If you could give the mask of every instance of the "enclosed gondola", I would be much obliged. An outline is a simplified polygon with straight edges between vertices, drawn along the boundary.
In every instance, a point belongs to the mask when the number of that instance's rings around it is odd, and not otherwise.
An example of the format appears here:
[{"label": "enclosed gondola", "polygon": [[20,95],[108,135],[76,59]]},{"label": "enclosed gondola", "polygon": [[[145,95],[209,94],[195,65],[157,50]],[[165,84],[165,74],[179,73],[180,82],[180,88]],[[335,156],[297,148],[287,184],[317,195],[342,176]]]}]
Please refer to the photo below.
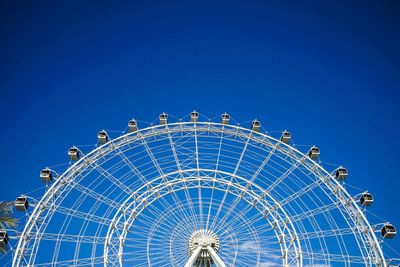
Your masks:
[{"label": "enclosed gondola", "polygon": [[197,111],[193,111],[193,113],[192,111],[190,115],[191,119],[191,122],[198,122],[199,114]]},{"label": "enclosed gondola", "polygon": [[373,197],[370,193],[366,192],[367,193],[363,193],[360,198],[360,204],[363,206],[368,206],[372,205],[374,201]]},{"label": "enclosed gondola", "polygon": [[308,155],[311,159],[315,159],[318,158],[319,154],[320,156],[320,151],[318,147],[314,146],[309,150]]},{"label": "enclosed gondola", "polygon": [[0,247],[5,248],[6,248],[6,247],[8,243],[8,236],[6,231],[2,229],[0,231]]},{"label": "enclosed gondola", "polygon": [[104,144],[108,142],[109,141],[109,137],[106,131],[105,130],[101,130],[98,134],[97,136],[98,138],[98,143],[100,144]]},{"label": "enclosed gondola", "polygon": [[360,202],[361,206],[368,207],[366,206],[370,206],[374,203],[374,199],[373,197],[370,193],[366,192],[367,193],[363,193],[360,198]]},{"label": "enclosed gondola", "polygon": [[163,125],[167,124],[168,119],[168,115],[169,114],[163,113],[159,115],[160,124]]},{"label": "enclosed gondola", "polygon": [[130,120],[129,120],[128,124],[128,128],[129,132],[136,132],[138,128],[137,129],[137,124],[136,120],[132,119]]},{"label": "enclosed gondola", "polygon": [[392,238],[396,235],[396,231],[395,227],[391,224],[386,224],[382,226],[381,231],[382,237],[387,238]]},{"label": "enclosed gondola", "polygon": [[335,174],[335,178],[339,180],[345,180],[348,174],[347,168],[346,170],[343,166],[340,166],[340,167],[336,169]]},{"label": "enclosed gondola", "polygon": [[284,132],[283,130],[281,137],[280,136],[280,141],[287,144],[289,143],[291,139],[291,135],[290,132],[289,132],[285,130]]},{"label": "enclosed gondola", "polygon": [[252,128],[251,126],[252,131],[254,131],[259,132],[261,127],[261,125],[260,121],[256,120],[253,120],[252,123]]},{"label": "enclosed gondola", "polygon": [[26,197],[22,196],[20,197],[19,197],[15,200],[14,205],[17,211],[26,211],[28,209],[29,205],[28,199]]},{"label": "enclosed gondola", "polygon": [[78,148],[74,146],[70,148],[69,147],[68,154],[69,158],[71,161],[75,161],[79,159],[80,157],[80,153]]},{"label": "enclosed gondola", "polygon": [[221,119],[221,123],[225,125],[229,124],[230,119],[230,115],[226,113],[224,113],[223,115],[222,113]]},{"label": "enclosed gondola", "polygon": [[40,173],[40,177],[42,181],[42,182],[47,183],[52,181],[53,179],[53,177],[52,170],[48,168],[43,168],[45,169],[42,169]]}]

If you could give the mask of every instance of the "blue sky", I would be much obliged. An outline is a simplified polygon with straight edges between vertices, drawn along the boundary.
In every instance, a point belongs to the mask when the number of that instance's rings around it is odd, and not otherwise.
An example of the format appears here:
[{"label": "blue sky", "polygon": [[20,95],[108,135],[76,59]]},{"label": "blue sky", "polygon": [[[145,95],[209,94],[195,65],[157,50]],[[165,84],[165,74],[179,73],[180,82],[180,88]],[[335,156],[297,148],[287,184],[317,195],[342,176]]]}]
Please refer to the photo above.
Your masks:
[{"label": "blue sky", "polygon": [[[217,116],[226,111],[239,122],[245,122],[258,117],[268,131],[291,130],[295,144],[318,145],[322,152],[321,159],[325,162],[345,165],[349,170],[348,184],[372,192],[376,199],[372,212],[400,227],[398,166],[400,143],[398,138],[400,107],[399,103],[400,79],[400,5],[395,1],[249,1],[179,2],[105,1],[41,2],[4,0],[0,5],[0,112],[2,118],[0,143],[3,151],[1,155],[2,183],[0,199],[14,200],[19,194],[29,192],[41,186],[38,173],[43,166],[67,162],[66,150],[72,144],[95,144],[97,131],[104,129],[123,130],[131,117],[151,122],[163,111],[182,118],[194,109],[209,117]],[[400,250],[400,242],[399,238],[389,241],[390,245]]]}]

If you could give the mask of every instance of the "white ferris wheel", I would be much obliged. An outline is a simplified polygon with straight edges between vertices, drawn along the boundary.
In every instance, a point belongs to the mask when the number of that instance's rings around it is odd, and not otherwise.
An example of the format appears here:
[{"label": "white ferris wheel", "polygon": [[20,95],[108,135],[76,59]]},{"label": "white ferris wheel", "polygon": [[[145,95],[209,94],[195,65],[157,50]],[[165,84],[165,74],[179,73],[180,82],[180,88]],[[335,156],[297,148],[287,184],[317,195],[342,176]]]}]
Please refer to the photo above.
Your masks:
[{"label": "white ferris wheel", "polygon": [[[21,196],[15,202],[15,209],[26,212],[26,223],[21,231],[13,234],[12,230],[0,229],[0,245],[12,250],[12,266],[194,266],[198,267],[231,266],[389,266],[390,262],[385,256],[382,249],[383,238],[393,238],[397,232],[394,226],[386,222],[371,225],[364,210],[373,203],[373,196],[366,191],[352,196],[346,190],[343,182],[348,174],[346,168],[339,166],[328,172],[319,163],[320,150],[315,145],[302,153],[294,146],[289,131],[283,131],[274,137],[263,130],[259,121],[254,119],[247,128],[235,124],[226,112],[218,121],[208,119],[203,120],[195,110],[186,118],[173,121],[164,113],[160,114],[158,123],[143,127],[135,120],[129,120],[126,133],[113,137],[111,131],[99,131],[98,145],[89,151],[73,146],[68,151],[70,163],[67,170],[59,171],[54,168],[44,168],[39,176],[46,185],[46,192],[37,200],[28,196]],[[14,247],[10,246],[14,237]]]}]

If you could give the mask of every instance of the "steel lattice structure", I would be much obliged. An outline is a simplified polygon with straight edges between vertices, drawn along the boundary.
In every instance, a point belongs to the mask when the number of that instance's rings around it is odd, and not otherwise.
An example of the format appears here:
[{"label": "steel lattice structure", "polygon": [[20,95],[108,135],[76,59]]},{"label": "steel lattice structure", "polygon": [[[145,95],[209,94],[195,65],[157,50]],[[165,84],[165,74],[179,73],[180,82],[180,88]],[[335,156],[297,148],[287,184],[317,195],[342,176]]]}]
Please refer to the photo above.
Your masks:
[{"label": "steel lattice structure", "polygon": [[304,154],[292,146],[289,133],[285,131],[278,139],[260,131],[260,122],[253,121],[250,129],[229,124],[229,115],[223,114],[221,122],[199,121],[198,112],[192,112],[190,121],[169,122],[166,114],[160,114],[160,124],[140,129],[134,120],[129,122],[129,132],[112,140],[104,130],[98,136],[101,145],[86,154],[77,147],[70,148],[70,158],[76,161],[61,175],[50,169],[42,170],[42,178],[50,183],[43,197],[36,202],[23,231],[18,237],[18,244],[14,252],[12,266],[120,266],[354,266],[387,266],[379,239],[375,232],[381,230],[369,223],[359,202],[360,195],[351,196],[341,182],[348,173],[342,166],[329,173],[318,162],[319,148],[313,147]]}]

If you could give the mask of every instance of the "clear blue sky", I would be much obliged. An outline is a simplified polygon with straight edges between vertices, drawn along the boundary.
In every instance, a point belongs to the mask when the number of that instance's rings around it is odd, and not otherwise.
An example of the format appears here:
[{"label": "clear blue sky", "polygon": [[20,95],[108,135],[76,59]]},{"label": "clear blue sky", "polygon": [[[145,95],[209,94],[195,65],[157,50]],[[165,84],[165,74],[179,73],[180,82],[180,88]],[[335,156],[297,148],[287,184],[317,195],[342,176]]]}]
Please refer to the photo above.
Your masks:
[{"label": "clear blue sky", "polygon": [[[345,165],[349,170],[348,184],[372,192],[376,200],[371,211],[400,227],[399,173],[400,57],[400,3],[395,1],[215,1],[211,3],[188,1],[181,2],[115,1],[19,1],[3,0],[0,4],[0,64],[1,166],[1,184],[0,199],[14,200],[19,194],[31,191],[42,186],[37,175],[43,166],[67,162],[66,151],[71,144],[95,144],[97,130],[104,129],[123,130],[131,117],[151,122],[163,111],[182,118],[194,109],[210,117],[227,112],[238,121],[248,121],[257,117],[268,131],[290,129],[296,144],[317,145],[321,148],[323,161]],[[400,242],[398,237],[388,243],[400,251]]]}]

